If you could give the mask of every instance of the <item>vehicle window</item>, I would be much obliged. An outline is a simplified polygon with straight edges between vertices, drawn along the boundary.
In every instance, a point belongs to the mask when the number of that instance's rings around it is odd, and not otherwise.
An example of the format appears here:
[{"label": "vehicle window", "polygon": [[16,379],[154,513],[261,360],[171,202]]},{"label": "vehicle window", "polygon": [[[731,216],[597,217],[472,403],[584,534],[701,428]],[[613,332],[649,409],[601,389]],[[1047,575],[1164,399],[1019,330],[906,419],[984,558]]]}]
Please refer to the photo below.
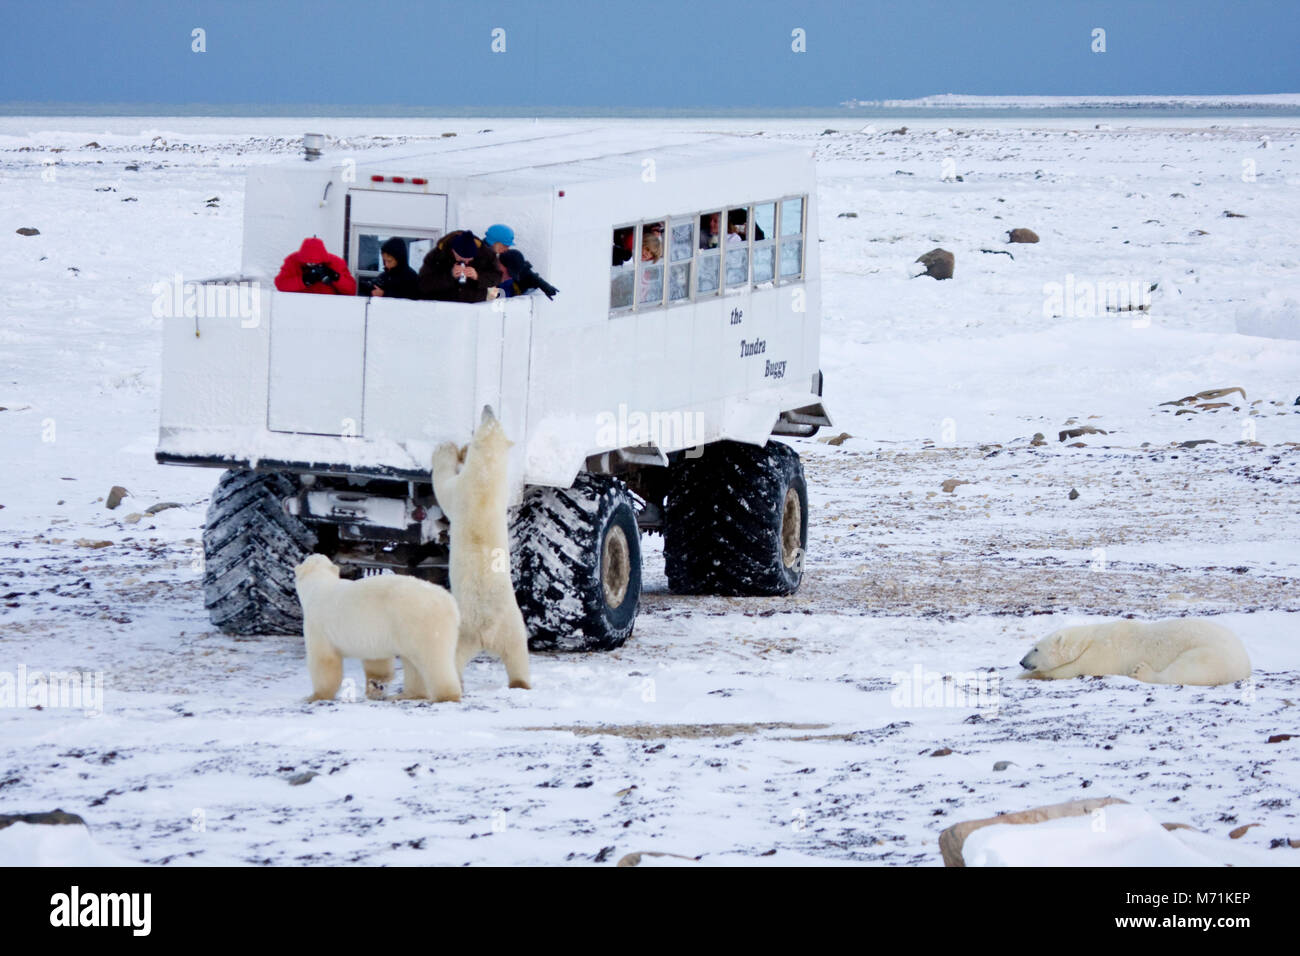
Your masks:
[{"label": "vehicle window", "polygon": [[753,232],[752,277],[756,285],[774,280],[775,266],[776,202],[759,203],[753,207],[752,228]]},{"label": "vehicle window", "polygon": [[722,215],[721,211],[717,211],[703,214],[700,218],[700,230],[699,249],[713,249],[718,247],[721,240],[721,230]]},{"label": "vehicle window", "polygon": [[635,266],[632,253],[636,230],[634,226],[618,227],[613,230],[611,261],[611,290],[610,307],[615,310],[628,309],[633,306],[633,293],[635,281]]},{"label": "vehicle window", "polygon": [[781,237],[800,235],[803,230],[803,200],[801,196],[781,201]]},{"label": "vehicle window", "polygon": [[643,224],[641,232],[641,243],[639,260],[637,302],[639,306],[652,307],[662,304],[664,294],[665,222],[660,221]]},{"label": "vehicle window", "polygon": [[669,276],[668,297],[670,302],[689,299],[691,294],[690,286],[692,265],[695,249],[695,224],[693,220],[672,222],[670,226]]},{"label": "vehicle window", "polygon": [[403,239],[407,248],[407,265],[418,271],[427,253],[432,250],[435,240],[425,236],[412,236],[397,232],[363,232],[358,235],[358,248],[356,270],[358,276],[375,276],[385,268],[381,260],[381,247],[390,239],[395,237]]},{"label": "vehicle window", "polygon": [[726,216],[727,227],[725,243],[725,279],[728,289],[749,284],[749,223],[748,208],[742,207],[729,209]]},{"label": "vehicle window", "polygon": [[782,239],[780,249],[780,275],[782,279],[801,276],[802,268],[802,251],[803,243],[802,239],[797,237],[790,239]]}]

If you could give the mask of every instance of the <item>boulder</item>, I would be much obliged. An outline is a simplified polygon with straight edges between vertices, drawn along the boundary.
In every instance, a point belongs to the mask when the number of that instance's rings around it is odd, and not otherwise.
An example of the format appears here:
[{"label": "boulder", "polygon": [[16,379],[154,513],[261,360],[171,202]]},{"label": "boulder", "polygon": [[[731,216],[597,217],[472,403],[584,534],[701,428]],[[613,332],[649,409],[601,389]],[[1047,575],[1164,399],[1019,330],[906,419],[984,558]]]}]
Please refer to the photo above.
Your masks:
[{"label": "boulder", "polygon": [[1079,800],[1038,807],[988,818],[955,824],[942,831],[938,840],[945,867],[965,867],[965,862],[962,853],[962,848],[968,836],[974,831],[993,824],[1030,824],[1063,817],[1090,815],[1096,809],[1114,804],[1124,804],[1128,802],[1119,798],[1106,797]]},{"label": "boulder", "polygon": [[919,257],[915,261],[924,267],[924,271],[915,273],[915,275],[927,275],[938,280],[951,279],[954,273],[955,259],[953,254],[941,248],[936,248]]}]

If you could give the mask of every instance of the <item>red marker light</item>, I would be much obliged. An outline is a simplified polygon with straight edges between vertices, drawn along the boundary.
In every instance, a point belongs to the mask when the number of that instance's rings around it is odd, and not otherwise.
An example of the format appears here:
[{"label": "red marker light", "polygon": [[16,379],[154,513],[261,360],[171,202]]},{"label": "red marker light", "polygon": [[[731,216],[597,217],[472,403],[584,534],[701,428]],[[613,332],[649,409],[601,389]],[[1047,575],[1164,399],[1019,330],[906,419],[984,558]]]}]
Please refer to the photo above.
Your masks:
[{"label": "red marker light", "polygon": [[369,179],[373,182],[380,182],[384,181],[384,177],[381,175],[372,175]]},{"label": "red marker light", "polygon": [[564,197],[565,195],[565,191],[560,189],[558,193],[559,197]]},{"label": "red marker light", "polygon": [[423,185],[427,184],[427,179],[421,177],[411,178],[411,183],[417,185]]},{"label": "red marker light", "polygon": [[403,183],[406,181],[404,176],[391,176],[391,181],[395,183]]}]

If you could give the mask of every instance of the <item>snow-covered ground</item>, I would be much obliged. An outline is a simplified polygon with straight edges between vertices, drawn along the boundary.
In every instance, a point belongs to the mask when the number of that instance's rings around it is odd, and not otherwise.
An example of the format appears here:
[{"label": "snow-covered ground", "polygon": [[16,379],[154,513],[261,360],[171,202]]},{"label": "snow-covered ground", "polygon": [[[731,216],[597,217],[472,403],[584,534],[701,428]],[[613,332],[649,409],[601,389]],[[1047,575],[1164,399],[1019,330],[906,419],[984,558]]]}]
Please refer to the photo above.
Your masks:
[{"label": "snow-covered ground", "polygon": [[[869,862],[938,865],[937,834],[953,822],[1082,797],[1121,796],[1162,822],[1187,823],[1218,839],[1254,823],[1236,845],[1282,863],[1299,859],[1297,742],[1267,739],[1300,730],[1300,406],[1300,120],[915,120],[903,131],[822,121],[663,121],[660,126],[734,130],[807,142],[819,155],[826,398],[844,442],[800,441],[813,511],[807,575],[799,594],[783,599],[680,598],[667,593],[659,538],[646,538],[646,588],[634,638],[613,654],[534,655],[532,692],[507,691],[499,663],[472,663],[461,705],[346,701],[311,706],[300,638],[232,639],[212,630],[202,607],[196,547],[215,472],[155,465],[160,322],[150,314],[155,282],[238,271],[243,167],[292,157],[308,127],[345,139],[336,149],[379,149],[412,136],[495,136],[591,121],[18,118],[0,120],[0,457],[0,705],[6,676],[76,670],[103,673],[102,706],[0,706],[0,814],[61,808],[84,816],[105,859],[196,865],[256,863],[612,863],[630,851],[671,851],[714,864]],[[1120,615],[1213,614],[1241,634],[1256,668],[1248,685],[1207,688],[1146,685],[1121,676],[1046,683],[1014,680],[1028,645],[1065,623]],[[1155,285],[1148,312],[1108,312],[1086,293],[1129,281]],[[956,254],[955,279],[908,278],[913,259],[938,245]],[[0,833],[0,862],[43,858],[20,824]],[[1246,392],[1181,406],[1162,403],[1234,385]],[[1039,245],[1005,244],[1011,227],[1034,229]],[[113,512],[102,501],[114,484],[132,494]],[[79,843],[62,840],[46,859],[75,858]],[[1058,441],[1061,430],[1087,425],[1104,431]],[[1239,335],[1237,321],[1284,337]],[[179,506],[129,521],[159,501]]]}]

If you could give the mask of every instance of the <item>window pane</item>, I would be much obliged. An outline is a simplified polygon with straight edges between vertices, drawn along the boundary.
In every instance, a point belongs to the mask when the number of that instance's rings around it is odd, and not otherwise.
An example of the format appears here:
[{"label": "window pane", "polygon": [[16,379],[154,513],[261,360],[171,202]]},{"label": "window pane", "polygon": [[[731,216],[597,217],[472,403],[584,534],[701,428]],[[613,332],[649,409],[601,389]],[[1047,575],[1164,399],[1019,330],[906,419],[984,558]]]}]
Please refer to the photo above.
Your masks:
[{"label": "window pane", "polygon": [[781,236],[799,235],[802,231],[802,218],[803,202],[802,198],[785,199],[781,205]]},{"label": "window pane", "polygon": [[728,287],[748,284],[748,245],[739,241],[734,244],[735,248],[728,248],[726,255],[726,283]]},{"label": "window pane", "polygon": [[356,271],[377,273],[381,269],[380,262],[380,249],[381,239],[375,234],[361,234],[359,238]]},{"label": "window pane", "polygon": [[755,283],[759,283],[772,280],[774,273],[775,250],[772,244],[755,245],[753,256],[753,279]]},{"label": "window pane", "polygon": [[704,213],[700,218],[700,229],[699,248],[704,249],[718,248],[721,232],[721,212]]},{"label": "window pane", "polygon": [[664,267],[662,263],[653,263],[643,262],[639,270],[640,278],[638,297],[638,303],[650,307],[662,304],[664,290],[663,285],[663,273]]},{"label": "window pane", "polygon": [[632,269],[625,266],[613,269],[611,281],[611,300],[610,304],[612,309],[629,308],[632,304],[632,298],[634,279],[634,273]]},{"label": "window pane", "polygon": [[748,211],[744,208],[734,208],[727,211],[727,240],[729,244],[738,241],[744,241],[748,239]]},{"label": "window pane", "polygon": [[784,277],[801,275],[802,239],[782,240],[780,255],[780,275]]},{"label": "window pane", "polygon": [[635,237],[635,227],[621,227],[613,230],[611,261],[611,294],[610,305],[611,309],[631,308],[635,279],[635,268],[633,262],[632,248]]},{"label": "window pane", "polygon": [[720,256],[715,254],[700,257],[697,292],[701,294],[710,294],[716,292],[719,287],[719,278]]},{"label": "window pane", "polygon": [[775,213],[776,207],[775,203],[764,203],[754,207],[754,231],[753,240],[760,241],[767,239],[775,238]]},{"label": "window pane", "polygon": [[689,221],[684,223],[674,223],[671,228],[670,253],[670,261],[679,262],[686,259],[690,259],[693,255],[695,246],[694,237],[694,223]]},{"label": "window pane", "polygon": [[628,262],[632,257],[632,250],[635,233],[635,227],[624,227],[614,229],[613,234],[612,257],[612,265],[616,267]]},{"label": "window pane", "polygon": [[670,266],[669,281],[669,298],[671,302],[690,298],[690,278],[691,262],[686,262]]}]

